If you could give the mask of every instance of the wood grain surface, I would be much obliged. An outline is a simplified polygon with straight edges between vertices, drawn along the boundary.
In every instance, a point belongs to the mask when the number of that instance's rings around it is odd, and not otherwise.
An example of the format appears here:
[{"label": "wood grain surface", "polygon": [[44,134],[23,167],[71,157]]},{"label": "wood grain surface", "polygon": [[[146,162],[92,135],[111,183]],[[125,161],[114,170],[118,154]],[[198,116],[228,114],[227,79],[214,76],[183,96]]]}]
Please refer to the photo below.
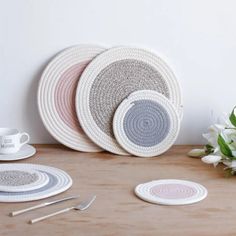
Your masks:
[{"label": "wood grain surface", "polygon": [[[47,165],[61,168],[70,174],[74,182],[72,188],[57,196],[49,198],[49,200],[60,198],[75,194],[80,194],[82,198],[41,209],[14,217],[8,217],[9,212],[38,204],[46,200],[23,203],[0,203],[0,235],[18,235],[22,236],[55,235],[81,236],[92,235],[122,235],[158,235],[162,236],[175,235],[207,236],[214,235],[236,235],[236,177],[225,178],[221,166],[214,168],[203,163],[198,159],[189,158],[185,154],[193,147],[189,146],[175,146],[164,155],[153,158],[138,158],[113,155],[106,153],[82,153],[70,150],[60,145],[36,145],[37,153],[34,157],[20,161],[16,163],[30,163]],[[209,193],[206,199],[196,204],[184,206],[165,206],[150,204],[138,199],[132,191],[137,184],[157,179],[165,178],[172,178],[189,180],[201,183],[208,189]],[[92,194],[96,194],[97,198],[93,205],[85,212],[72,211],[33,225],[27,223],[29,219],[35,218],[69,206],[75,205]]]}]

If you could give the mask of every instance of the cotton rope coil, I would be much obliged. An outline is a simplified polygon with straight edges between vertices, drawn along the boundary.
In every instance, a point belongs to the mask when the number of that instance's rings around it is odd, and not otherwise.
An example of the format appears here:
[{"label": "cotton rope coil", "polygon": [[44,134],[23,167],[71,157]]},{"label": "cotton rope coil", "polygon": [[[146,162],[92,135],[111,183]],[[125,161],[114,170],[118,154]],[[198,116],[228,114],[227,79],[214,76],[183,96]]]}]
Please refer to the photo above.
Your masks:
[{"label": "cotton rope coil", "polygon": [[[65,191],[70,188],[72,184],[72,180],[70,176],[64,171],[60,169],[53,167],[41,165],[33,164],[10,164],[11,169],[18,169],[22,168],[23,169],[28,169],[35,170],[47,175],[49,179],[48,183],[45,185],[39,188],[32,190],[28,191],[14,192],[0,191],[0,202],[22,202],[38,200],[53,196],[54,196]],[[1,167],[4,168],[4,167],[9,164],[2,164]]]},{"label": "cotton rope coil", "polygon": [[24,168],[17,168],[11,165],[1,165],[0,176],[0,191],[9,192],[17,192],[33,190],[39,188],[43,187],[45,185],[49,182],[49,179],[47,175],[38,171],[23,167]]},{"label": "cotton rope coil", "polygon": [[150,157],[160,155],[169,149],[174,143],[178,135],[180,126],[180,118],[175,108],[169,100],[160,93],[150,90],[141,90],[132,93],[120,104],[115,113],[113,121],[113,130],[117,141],[127,152],[140,157]]},{"label": "cotton rope coil", "polygon": [[141,199],[148,202],[156,204],[167,205],[181,205],[192,204],[200,201],[207,197],[208,192],[206,188],[200,184],[191,181],[172,179],[162,179],[160,180],[156,180],[142,184],[139,184],[135,189],[135,194]]},{"label": "cotton rope coil", "polygon": [[103,47],[92,45],[78,45],[66,49],[55,56],[45,69],[41,77],[38,90],[38,106],[40,115],[45,126],[52,136],[58,141],[66,146],[75,150],[87,152],[97,152],[103,150],[93,143],[87,136],[82,129],[77,118],[75,108],[75,96],[77,85],[81,75],[85,68],[94,58],[105,50]]},{"label": "cotton rope coil", "polygon": [[169,99],[176,108],[180,117],[182,117],[182,99],[180,87],[174,74],[167,64],[160,58],[154,54],[145,50],[137,48],[121,47],[117,47],[108,50],[95,58],[86,68],[81,76],[77,89],[76,98],[76,111],[81,125],[86,134],[90,137],[91,140],[102,148],[113,153],[123,155],[129,154],[122,149],[115,139],[112,128],[112,122],[115,111],[120,103],[132,92],[145,89],[154,90],[162,94]]}]

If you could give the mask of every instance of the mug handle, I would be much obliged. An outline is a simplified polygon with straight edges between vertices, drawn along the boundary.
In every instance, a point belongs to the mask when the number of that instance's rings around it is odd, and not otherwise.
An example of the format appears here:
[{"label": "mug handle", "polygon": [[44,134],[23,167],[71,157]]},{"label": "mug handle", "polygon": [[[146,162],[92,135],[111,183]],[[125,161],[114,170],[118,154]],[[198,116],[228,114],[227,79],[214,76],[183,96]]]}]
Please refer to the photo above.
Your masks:
[{"label": "mug handle", "polygon": [[21,140],[24,135],[26,138],[27,139],[23,142],[20,141],[20,147],[21,146],[22,146],[27,143],[29,142],[30,138],[29,134],[25,132],[21,133],[20,134],[20,140]]}]

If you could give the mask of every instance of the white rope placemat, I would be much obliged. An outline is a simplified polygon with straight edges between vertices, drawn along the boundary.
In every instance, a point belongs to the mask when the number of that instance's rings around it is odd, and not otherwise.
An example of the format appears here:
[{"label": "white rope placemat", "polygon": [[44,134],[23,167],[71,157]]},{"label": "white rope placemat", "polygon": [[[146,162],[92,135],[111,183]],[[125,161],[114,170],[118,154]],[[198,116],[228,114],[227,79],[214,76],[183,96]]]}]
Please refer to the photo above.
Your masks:
[{"label": "white rope placemat", "polygon": [[84,69],[90,62],[94,58],[99,54],[104,51],[104,48],[92,45],[79,45],[67,49],[58,54],[48,65],[44,71],[41,78],[38,90],[38,104],[40,115],[46,128],[51,134],[51,135],[61,143],[75,150],[89,152],[94,152],[101,151],[101,148],[94,144],[85,134],[81,128],[75,112],[75,95],[77,84]]},{"label": "white rope placemat", "polygon": [[[49,197],[56,195],[65,191],[70,188],[72,184],[72,180],[70,176],[64,171],[60,169],[48,166],[32,164],[11,164],[12,169],[13,168],[25,168],[34,170],[38,171],[47,175],[49,179],[48,183],[42,187],[34,190],[19,192],[6,192],[0,191],[0,202],[23,202],[43,199]],[[7,164],[3,164],[0,166],[4,168],[4,165],[9,165]]]},{"label": "white rope placemat", "polygon": [[200,201],[207,197],[207,189],[203,186],[197,183],[189,181],[172,179],[164,179],[162,180],[157,180],[142,184],[138,185],[135,189],[135,194],[140,198],[145,201],[152,203],[164,205],[181,205],[192,204]]},{"label": "white rope placemat", "polygon": [[22,168],[17,167],[19,168],[13,166],[9,164],[10,165],[1,165],[0,172],[0,191],[9,192],[17,192],[28,191],[43,187],[44,186],[49,182],[49,177],[45,174],[38,171],[23,167],[22,165]]},{"label": "white rope placemat", "polygon": [[152,53],[145,50],[136,48],[119,47],[108,50],[97,57],[90,63],[83,73],[78,84],[76,98],[76,111],[81,125],[88,136],[99,146],[113,153],[123,155],[128,155],[117,143],[114,137],[112,129],[112,121],[114,113],[119,104],[131,93],[138,90],[149,89],[159,92],[169,99],[172,104],[176,107],[180,117],[182,116],[182,100],[180,87],[172,71],[164,61]]},{"label": "white rope placemat", "polygon": [[161,94],[152,90],[140,90],[130,94],[127,99],[124,99],[116,110],[113,121],[113,130],[117,141],[126,151],[136,156],[145,157],[150,157],[160,155],[169,149],[174,143],[178,135],[180,126],[180,118],[175,108],[169,100]]}]

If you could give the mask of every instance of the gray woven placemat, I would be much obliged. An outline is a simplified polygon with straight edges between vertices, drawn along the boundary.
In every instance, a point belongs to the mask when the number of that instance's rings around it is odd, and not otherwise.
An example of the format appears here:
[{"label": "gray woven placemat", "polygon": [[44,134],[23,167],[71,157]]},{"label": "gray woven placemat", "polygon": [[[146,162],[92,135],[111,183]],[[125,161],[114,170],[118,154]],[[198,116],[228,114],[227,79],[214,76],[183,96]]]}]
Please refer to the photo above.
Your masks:
[{"label": "gray woven placemat", "polygon": [[112,121],[114,113],[120,103],[132,92],[145,89],[157,91],[169,99],[176,109],[180,118],[182,115],[182,100],[180,87],[172,71],[164,61],[154,54],[145,50],[136,48],[120,47],[108,50],[97,57],[88,65],[82,75],[78,84],[76,98],[76,111],[81,125],[86,134],[90,137],[91,140],[104,149],[116,154],[127,155],[128,153],[122,149],[115,139],[112,130]]}]

